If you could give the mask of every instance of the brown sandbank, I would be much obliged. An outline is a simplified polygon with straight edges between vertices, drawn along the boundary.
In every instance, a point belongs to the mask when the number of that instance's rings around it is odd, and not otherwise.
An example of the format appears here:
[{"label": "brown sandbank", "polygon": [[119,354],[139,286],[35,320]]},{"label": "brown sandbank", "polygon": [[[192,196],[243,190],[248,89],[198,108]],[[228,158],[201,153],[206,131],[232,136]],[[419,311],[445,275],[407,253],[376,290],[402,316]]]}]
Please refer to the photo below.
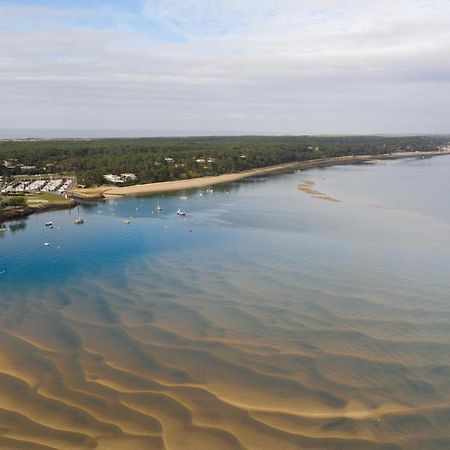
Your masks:
[{"label": "brown sandbank", "polygon": [[303,180],[298,186],[298,190],[305,193],[310,195],[311,197],[324,200],[336,202],[342,202],[336,198],[330,196],[314,189],[315,182],[311,180]]}]

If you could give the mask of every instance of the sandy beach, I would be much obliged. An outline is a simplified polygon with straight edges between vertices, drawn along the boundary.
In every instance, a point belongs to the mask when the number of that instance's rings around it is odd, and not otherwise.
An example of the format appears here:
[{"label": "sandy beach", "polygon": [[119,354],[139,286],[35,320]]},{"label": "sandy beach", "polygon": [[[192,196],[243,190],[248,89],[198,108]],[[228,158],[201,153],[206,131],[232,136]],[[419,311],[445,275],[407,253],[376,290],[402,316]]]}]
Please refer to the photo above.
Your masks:
[{"label": "sandy beach", "polygon": [[132,196],[148,194],[152,194],[198,188],[232,182],[251,177],[299,169],[303,170],[315,167],[322,167],[343,164],[355,163],[377,160],[384,160],[415,157],[445,155],[450,154],[450,152],[438,151],[433,152],[402,152],[385,154],[369,155],[348,156],[300,161],[254,169],[242,172],[180,180],[135,185],[123,187],[109,186],[101,186],[96,188],[80,189],[74,189],[70,192],[73,196],[84,199],[97,199],[103,197]]}]

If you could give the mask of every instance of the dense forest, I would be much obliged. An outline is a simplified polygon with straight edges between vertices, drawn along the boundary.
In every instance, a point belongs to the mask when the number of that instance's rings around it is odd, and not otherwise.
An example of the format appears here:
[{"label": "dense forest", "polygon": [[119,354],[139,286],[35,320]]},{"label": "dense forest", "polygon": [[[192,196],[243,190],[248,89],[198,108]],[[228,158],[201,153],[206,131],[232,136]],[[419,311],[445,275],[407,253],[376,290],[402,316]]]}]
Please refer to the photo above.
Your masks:
[{"label": "dense forest", "polygon": [[[18,163],[28,166],[36,166],[36,172],[71,172],[76,174],[80,183],[88,185],[103,183],[103,174],[109,173],[118,174],[128,172],[136,174],[141,182],[151,182],[173,180],[220,174],[283,163],[312,159],[349,155],[378,154],[400,151],[431,151],[449,143],[449,136],[380,137],[376,136],[326,137],[298,136],[272,137],[251,136],[243,137],[154,138],[117,139],[53,140],[0,141],[0,161],[16,159]],[[1,165],[0,176],[20,172],[21,168],[9,169]]]}]

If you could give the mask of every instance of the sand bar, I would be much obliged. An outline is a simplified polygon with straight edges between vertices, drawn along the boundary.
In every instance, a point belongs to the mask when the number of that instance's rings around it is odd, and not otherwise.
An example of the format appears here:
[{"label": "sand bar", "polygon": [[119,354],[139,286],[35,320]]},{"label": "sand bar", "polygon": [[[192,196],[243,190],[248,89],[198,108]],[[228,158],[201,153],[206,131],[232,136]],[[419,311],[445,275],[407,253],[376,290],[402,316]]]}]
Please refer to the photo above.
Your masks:
[{"label": "sand bar", "polygon": [[330,196],[315,189],[314,188],[315,182],[311,180],[303,180],[298,186],[298,190],[307,194],[314,198],[330,201],[337,202],[341,202],[341,201],[334,197]]}]

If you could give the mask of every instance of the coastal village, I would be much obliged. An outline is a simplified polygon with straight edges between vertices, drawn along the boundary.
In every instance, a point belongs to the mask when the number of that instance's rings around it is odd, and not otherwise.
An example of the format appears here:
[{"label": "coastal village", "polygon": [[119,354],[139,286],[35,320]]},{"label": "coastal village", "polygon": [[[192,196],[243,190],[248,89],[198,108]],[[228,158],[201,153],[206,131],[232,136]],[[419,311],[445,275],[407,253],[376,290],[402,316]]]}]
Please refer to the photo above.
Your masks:
[{"label": "coastal village", "polygon": [[[76,205],[76,201],[68,197],[68,193],[76,184],[76,179],[74,176],[50,174],[40,174],[32,175],[28,172],[34,172],[38,168],[34,166],[26,166],[22,164],[17,160],[4,160],[1,165],[8,170],[23,172],[21,175],[0,176],[0,224],[4,221],[24,217],[37,211],[44,211],[50,209],[55,209],[70,208]],[[4,228],[1,224],[0,228],[3,232]],[[45,169],[52,169],[47,167]]]}]

